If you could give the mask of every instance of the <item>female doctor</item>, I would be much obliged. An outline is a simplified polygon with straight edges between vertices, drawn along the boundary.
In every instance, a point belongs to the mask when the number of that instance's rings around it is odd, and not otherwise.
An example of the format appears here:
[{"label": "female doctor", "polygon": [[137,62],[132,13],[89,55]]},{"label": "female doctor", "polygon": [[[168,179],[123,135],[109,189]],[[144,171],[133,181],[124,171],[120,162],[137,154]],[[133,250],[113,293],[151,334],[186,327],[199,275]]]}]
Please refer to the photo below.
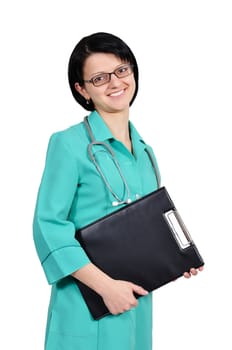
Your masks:
[{"label": "female doctor", "polygon": [[[75,237],[76,230],[136,199],[149,193],[157,188],[157,182],[151,162],[145,149],[155,158],[151,148],[147,146],[129,119],[129,109],[137,94],[138,88],[138,68],[135,57],[130,49],[119,37],[106,33],[95,33],[82,39],[73,50],[69,63],[69,82],[73,96],[82,107],[91,112],[88,117],[89,130],[83,122],[51,135],[48,147],[45,166],[38,194],[33,224],[34,240],[38,255],[48,281],[52,288],[48,313],[45,346],[47,350],[152,350],[152,295],[141,287],[130,282],[113,279],[95,266],[89,259]],[[93,319],[74,280],[79,280],[91,288],[102,297],[111,314],[99,320]],[[97,145],[87,148],[91,141],[90,132],[97,141]],[[187,278],[198,273],[195,268],[184,274]],[[108,148],[114,152],[117,163],[111,157]],[[134,292],[142,296],[138,301],[135,297]],[[93,161],[93,155],[97,163],[97,168]]]}]

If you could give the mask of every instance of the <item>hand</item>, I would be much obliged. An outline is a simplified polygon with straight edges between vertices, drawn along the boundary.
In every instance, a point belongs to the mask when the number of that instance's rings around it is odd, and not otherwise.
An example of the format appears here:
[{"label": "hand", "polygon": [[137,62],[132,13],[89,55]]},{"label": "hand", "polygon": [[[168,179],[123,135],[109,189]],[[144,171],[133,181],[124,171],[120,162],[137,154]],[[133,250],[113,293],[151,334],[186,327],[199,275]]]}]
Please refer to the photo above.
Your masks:
[{"label": "hand", "polygon": [[142,296],[149,294],[146,290],[139,286],[130,282],[118,280],[111,280],[110,284],[106,290],[101,295],[103,299],[105,304],[111,313],[115,315],[125,312],[138,305],[138,302],[134,295],[136,293]]},{"label": "hand", "polygon": [[192,268],[191,268],[189,272],[186,272],[182,275],[186,278],[190,278],[192,275],[195,276],[198,274],[198,271],[203,271],[203,266],[199,267],[198,269]]}]

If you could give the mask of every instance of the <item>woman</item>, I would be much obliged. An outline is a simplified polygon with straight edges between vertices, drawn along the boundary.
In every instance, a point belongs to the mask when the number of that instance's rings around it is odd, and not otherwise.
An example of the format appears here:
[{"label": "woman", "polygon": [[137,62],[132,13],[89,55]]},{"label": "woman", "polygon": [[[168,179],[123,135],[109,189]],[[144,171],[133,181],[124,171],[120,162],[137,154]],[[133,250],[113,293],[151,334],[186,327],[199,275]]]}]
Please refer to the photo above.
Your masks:
[{"label": "woman", "polygon": [[[37,251],[48,281],[52,286],[47,325],[45,345],[45,350],[152,350],[152,295],[141,287],[128,281],[114,280],[91,263],[83,249],[74,237],[76,230],[115,210],[114,192],[120,200],[115,204],[125,204],[128,194],[116,169],[105,148],[96,146],[94,152],[103,173],[113,190],[113,195],[107,187],[88,154],[89,135],[83,122],[56,133],[51,136],[48,148],[45,167],[39,191],[34,218],[34,239]],[[157,185],[151,163],[145,151],[145,146],[152,152],[151,148],[145,144],[133,125],[129,120],[129,109],[137,94],[138,88],[138,69],[135,57],[130,49],[119,37],[106,33],[96,33],[82,39],[73,50],[69,63],[69,82],[72,93],[77,102],[90,112],[88,119],[90,127],[96,140],[106,142],[114,151],[123,174],[128,183],[130,196],[132,201],[156,189]],[[111,314],[99,320],[93,319],[74,280],[76,279],[90,287],[102,297]],[[186,272],[185,277],[197,274],[197,270],[191,268],[191,272]],[[142,296],[139,301],[134,297],[134,292]]]}]

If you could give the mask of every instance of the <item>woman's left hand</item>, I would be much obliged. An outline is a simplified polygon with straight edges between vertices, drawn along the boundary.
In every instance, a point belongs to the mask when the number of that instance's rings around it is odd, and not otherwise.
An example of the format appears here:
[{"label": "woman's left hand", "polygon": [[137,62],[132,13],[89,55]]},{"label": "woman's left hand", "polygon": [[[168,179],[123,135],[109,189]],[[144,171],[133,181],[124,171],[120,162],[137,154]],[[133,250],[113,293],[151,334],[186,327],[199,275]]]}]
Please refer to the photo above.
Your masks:
[{"label": "woman's left hand", "polygon": [[190,278],[192,275],[195,276],[198,274],[198,271],[202,271],[203,270],[203,266],[201,266],[197,269],[193,268],[191,268],[189,272],[186,272],[182,275],[186,278]]}]

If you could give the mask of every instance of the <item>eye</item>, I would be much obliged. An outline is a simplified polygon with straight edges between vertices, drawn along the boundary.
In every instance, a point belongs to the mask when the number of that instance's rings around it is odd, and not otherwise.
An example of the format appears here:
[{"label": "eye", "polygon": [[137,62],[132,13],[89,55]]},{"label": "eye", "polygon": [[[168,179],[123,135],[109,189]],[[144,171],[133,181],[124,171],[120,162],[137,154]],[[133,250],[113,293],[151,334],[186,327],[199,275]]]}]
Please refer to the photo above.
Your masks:
[{"label": "eye", "polygon": [[117,69],[117,73],[121,75],[123,75],[127,73],[128,73],[129,69],[130,69],[129,66],[130,65],[127,65],[120,67]]},{"label": "eye", "polygon": [[92,80],[94,84],[94,85],[98,85],[108,80],[108,74],[100,74],[92,78]]}]

